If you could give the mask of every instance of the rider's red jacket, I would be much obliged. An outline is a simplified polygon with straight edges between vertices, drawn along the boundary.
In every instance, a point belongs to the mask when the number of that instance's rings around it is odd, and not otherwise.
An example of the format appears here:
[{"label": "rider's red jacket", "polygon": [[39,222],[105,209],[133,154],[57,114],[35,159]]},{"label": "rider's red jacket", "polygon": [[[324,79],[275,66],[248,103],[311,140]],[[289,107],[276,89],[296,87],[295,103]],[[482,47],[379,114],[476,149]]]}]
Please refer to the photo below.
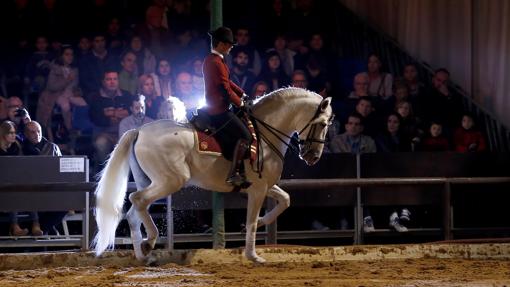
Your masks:
[{"label": "rider's red jacket", "polygon": [[244,92],[243,90],[229,79],[229,70],[222,57],[214,53],[210,53],[204,60],[203,65],[203,70],[205,86],[205,95],[207,106],[207,110],[210,115],[216,115],[227,111],[230,104],[232,103],[237,106],[241,106],[241,98]]}]

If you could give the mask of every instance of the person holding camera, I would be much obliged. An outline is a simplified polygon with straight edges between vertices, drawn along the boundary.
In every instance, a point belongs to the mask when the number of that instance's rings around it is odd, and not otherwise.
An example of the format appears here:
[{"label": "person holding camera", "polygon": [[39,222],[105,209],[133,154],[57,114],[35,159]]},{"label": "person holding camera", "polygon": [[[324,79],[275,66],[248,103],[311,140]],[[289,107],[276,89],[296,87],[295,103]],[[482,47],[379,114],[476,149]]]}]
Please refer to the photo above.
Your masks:
[{"label": "person holding camera", "polygon": [[[17,156],[22,155],[22,149],[20,144],[17,139],[16,126],[14,122],[8,120],[0,123],[0,156]],[[25,228],[21,228],[18,222],[18,212],[12,212],[9,214],[10,224],[9,233],[13,236],[24,236],[28,235],[29,231]],[[36,212],[31,212],[30,215],[32,222],[32,235],[37,236],[44,235],[40,227],[38,215]]]}]

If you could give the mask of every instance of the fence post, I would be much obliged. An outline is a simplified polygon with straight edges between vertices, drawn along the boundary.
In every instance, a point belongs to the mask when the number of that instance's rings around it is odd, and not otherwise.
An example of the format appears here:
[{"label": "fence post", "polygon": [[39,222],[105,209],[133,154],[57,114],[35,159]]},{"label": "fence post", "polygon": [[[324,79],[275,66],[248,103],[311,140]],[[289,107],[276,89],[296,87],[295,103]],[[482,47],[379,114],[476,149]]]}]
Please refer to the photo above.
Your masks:
[{"label": "fence post", "polygon": [[443,198],[443,222],[444,240],[448,240],[452,239],[451,228],[452,228],[451,224],[451,185],[450,181],[446,180],[444,187]]},{"label": "fence post", "polygon": [[[277,219],[275,219],[273,223],[266,225],[266,244],[276,244],[277,242]],[[267,213],[273,209],[276,205],[276,200],[271,198],[267,199],[266,209],[266,213]]]},{"label": "fence post", "polygon": [[172,197],[171,195],[167,197],[167,210],[166,214],[167,224],[167,249],[169,250],[173,250],[174,248],[174,222],[172,204]]}]

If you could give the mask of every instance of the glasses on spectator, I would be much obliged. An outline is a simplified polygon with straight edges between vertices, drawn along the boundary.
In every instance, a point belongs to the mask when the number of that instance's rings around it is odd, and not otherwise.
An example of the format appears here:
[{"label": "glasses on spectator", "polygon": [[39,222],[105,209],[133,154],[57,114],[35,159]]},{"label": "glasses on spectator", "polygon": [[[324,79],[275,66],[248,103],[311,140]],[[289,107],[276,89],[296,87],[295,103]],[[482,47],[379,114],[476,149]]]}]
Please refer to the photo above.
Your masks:
[{"label": "glasses on spectator", "polygon": [[12,134],[14,135],[17,133],[14,131],[9,131],[8,134]]},{"label": "glasses on spectator", "polygon": [[19,105],[9,105],[8,107],[9,109],[14,108],[20,108],[23,106]]}]

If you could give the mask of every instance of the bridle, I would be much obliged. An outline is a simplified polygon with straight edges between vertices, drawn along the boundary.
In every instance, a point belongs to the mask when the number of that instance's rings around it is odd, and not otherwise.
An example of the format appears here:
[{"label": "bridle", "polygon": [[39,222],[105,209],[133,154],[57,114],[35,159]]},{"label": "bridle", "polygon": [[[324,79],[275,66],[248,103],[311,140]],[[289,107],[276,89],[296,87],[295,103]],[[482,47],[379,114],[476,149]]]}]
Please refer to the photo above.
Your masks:
[{"label": "bridle", "polygon": [[[325,144],[325,140],[316,138],[314,136],[317,126],[322,123],[316,123],[312,124],[321,114],[321,104],[319,104],[318,108],[311,119],[307,123],[298,133],[298,135],[303,133],[308,127],[310,130],[307,135],[306,139],[300,139],[297,141],[298,147],[294,146],[296,145],[292,143],[292,137],[274,127],[262,120],[256,117],[251,113],[249,113],[249,117],[253,119],[256,124],[259,124],[264,127],[281,142],[287,146],[289,150],[295,154],[300,155],[301,145],[304,149],[310,147],[312,143]],[[276,153],[283,162],[284,160],[284,156],[278,149],[275,144],[271,142],[265,134],[261,132],[257,128],[257,136],[264,140],[269,147]],[[327,124],[328,126],[332,124],[334,118],[334,114],[332,114],[328,120]],[[263,158],[262,151],[259,140],[259,147],[258,147],[260,158]],[[259,167],[259,172],[261,172],[261,164]],[[286,141],[289,140],[289,143]]]}]

